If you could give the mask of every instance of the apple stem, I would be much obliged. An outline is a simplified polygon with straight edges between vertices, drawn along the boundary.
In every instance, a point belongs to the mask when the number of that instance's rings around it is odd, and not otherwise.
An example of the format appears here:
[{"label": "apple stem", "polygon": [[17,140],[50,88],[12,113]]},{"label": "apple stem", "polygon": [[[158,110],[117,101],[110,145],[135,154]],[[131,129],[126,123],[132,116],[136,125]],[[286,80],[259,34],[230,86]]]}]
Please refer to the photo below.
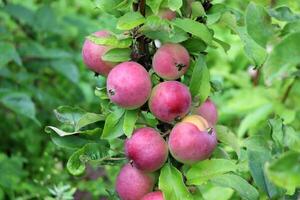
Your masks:
[{"label": "apple stem", "polygon": [[181,71],[185,66],[186,68],[186,65],[181,63],[175,63],[177,68],[178,68],[178,71]]}]

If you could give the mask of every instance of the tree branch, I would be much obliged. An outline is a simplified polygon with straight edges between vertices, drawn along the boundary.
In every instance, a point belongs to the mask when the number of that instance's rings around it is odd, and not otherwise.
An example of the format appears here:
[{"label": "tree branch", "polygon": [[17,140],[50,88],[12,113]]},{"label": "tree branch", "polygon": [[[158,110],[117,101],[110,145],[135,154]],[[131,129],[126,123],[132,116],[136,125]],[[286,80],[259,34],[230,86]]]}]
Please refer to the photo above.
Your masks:
[{"label": "tree branch", "polygon": [[289,85],[284,94],[281,101],[283,103],[285,103],[292,89],[292,88],[294,85],[296,81],[296,79],[294,79],[292,83]]}]

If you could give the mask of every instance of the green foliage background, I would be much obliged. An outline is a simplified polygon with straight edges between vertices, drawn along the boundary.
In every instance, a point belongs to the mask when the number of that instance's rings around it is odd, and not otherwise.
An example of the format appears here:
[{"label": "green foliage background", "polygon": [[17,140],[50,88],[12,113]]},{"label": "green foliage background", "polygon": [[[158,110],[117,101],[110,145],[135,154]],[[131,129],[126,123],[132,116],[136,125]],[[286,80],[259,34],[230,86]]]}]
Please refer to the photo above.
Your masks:
[{"label": "green foliage background", "polygon": [[[205,14],[207,25],[199,24],[194,29],[193,22],[178,20],[174,21],[175,37],[150,29],[157,26],[160,30],[165,24],[149,16],[145,19],[138,16],[122,16],[128,9],[128,4],[134,1],[78,1],[66,0],[56,1],[13,0],[2,2],[0,10],[0,148],[0,199],[72,199],[76,190],[77,195],[90,195],[81,198],[99,199],[99,197],[116,198],[113,187],[116,174],[124,160],[120,159],[123,143],[118,137],[124,132],[126,136],[130,135],[136,121],[136,113],[116,108],[109,110],[104,88],[106,80],[102,77],[95,77],[83,64],[81,56],[81,47],[85,37],[98,30],[104,28],[114,32],[117,37],[121,30],[128,30],[144,23],[144,34],[148,37],[165,41],[182,42],[196,58],[201,50],[207,52],[206,64],[200,61],[193,63],[194,71],[189,71],[191,77],[190,90],[196,94],[200,91],[200,100],[203,101],[209,94],[216,103],[219,111],[218,136],[220,143],[212,159],[178,170],[171,163],[167,163],[161,171],[158,187],[174,199],[221,199],[298,199],[300,183],[300,110],[299,106],[300,98],[299,66],[300,62],[300,2],[291,0],[257,0],[253,1],[221,0],[214,0],[212,10]],[[126,60],[126,53],[121,50],[107,55],[107,59]],[[248,70],[254,67],[261,68],[259,80],[252,80]],[[157,11],[162,1],[148,1],[149,11]],[[143,117],[149,125],[156,126],[157,121],[148,113],[143,113]],[[195,192],[191,194],[182,180],[183,173],[186,178],[186,184],[195,186]],[[167,1],[173,10],[178,10],[178,0]],[[116,40],[114,44],[120,49],[128,43]],[[210,74],[210,79],[193,72],[197,70]],[[193,17],[203,16],[201,9],[195,11]],[[187,39],[186,34],[182,29],[193,35],[193,40]],[[120,52],[124,53],[122,57],[116,57]],[[214,35],[209,32],[206,27],[213,31]],[[79,192],[86,190],[89,194]]]}]

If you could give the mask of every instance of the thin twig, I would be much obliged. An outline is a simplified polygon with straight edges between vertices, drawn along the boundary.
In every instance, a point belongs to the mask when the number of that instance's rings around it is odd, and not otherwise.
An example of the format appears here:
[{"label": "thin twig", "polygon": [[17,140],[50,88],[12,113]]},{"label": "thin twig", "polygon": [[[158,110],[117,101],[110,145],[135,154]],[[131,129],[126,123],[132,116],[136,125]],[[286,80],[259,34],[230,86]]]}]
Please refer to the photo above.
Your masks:
[{"label": "thin twig", "polygon": [[294,85],[296,81],[296,79],[294,79],[292,83],[289,85],[284,94],[281,101],[283,103],[285,103],[290,93],[292,88]]}]

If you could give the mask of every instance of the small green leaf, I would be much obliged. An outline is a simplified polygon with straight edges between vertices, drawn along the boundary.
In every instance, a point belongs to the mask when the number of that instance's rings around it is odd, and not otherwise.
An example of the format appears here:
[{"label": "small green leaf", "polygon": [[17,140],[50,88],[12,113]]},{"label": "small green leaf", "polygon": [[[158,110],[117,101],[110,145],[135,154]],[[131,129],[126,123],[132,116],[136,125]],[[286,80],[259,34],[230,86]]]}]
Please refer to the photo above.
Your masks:
[{"label": "small green leaf", "polygon": [[274,9],[270,9],[269,12],[270,15],[278,20],[283,21],[291,22],[296,21],[300,19],[300,15],[298,14],[293,13],[290,8],[286,6],[281,6],[283,7],[278,7]]},{"label": "small green leaf", "polygon": [[192,2],[191,6],[192,12],[192,18],[195,18],[203,16],[206,14],[205,11],[205,10],[202,5],[201,2],[195,1],[196,2]]},{"label": "small green leaf", "polygon": [[213,38],[213,42],[214,41],[220,45],[224,50],[226,53],[229,49],[230,51],[230,45],[227,43],[219,39],[215,38]]},{"label": "small green leaf", "polygon": [[121,109],[118,109],[113,112],[110,113],[106,118],[102,135],[102,139],[113,139],[123,135],[123,128],[124,116],[125,110]]},{"label": "small green leaf", "polygon": [[200,53],[204,51],[207,47],[206,43],[204,43],[201,39],[193,37],[190,38],[182,43],[182,44],[188,51],[191,55],[199,56]]},{"label": "small green leaf", "polygon": [[192,197],[188,190],[183,181],[183,178],[181,172],[169,163],[166,163],[162,169],[161,170],[159,178],[159,189],[163,192],[166,199],[171,200],[192,200]]},{"label": "small green leaf", "polygon": [[272,162],[266,166],[266,171],[268,176],[272,182],[273,182],[280,187],[287,189],[287,193],[291,195],[294,193],[295,189],[296,188],[300,186],[300,154],[295,152],[289,151],[280,156],[278,159]]},{"label": "small green leaf", "polygon": [[123,130],[124,132],[127,137],[131,137],[133,131],[135,126],[135,122],[136,123],[139,111],[139,109],[135,109],[137,110],[126,110],[124,117]]},{"label": "small green leaf", "polygon": [[244,179],[234,174],[225,174],[214,178],[212,180],[213,183],[224,187],[229,187],[233,189],[239,194],[242,199],[247,200],[257,200],[259,196],[259,194],[257,190]]},{"label": "small green leaf", "polygon": [[180,10],[180,8],[181,8],[183,4],[182,0],[168,0],[168,8],[169,8],[174,11]]},{"label": "small green leaf", "polygon": [[57,134],[57,133],[50,130],[46,130],[46,132],[50,134],[51,139],[53,142],[55,144],[60,147],[72,150],[75,150],[80,148],[84,146],[85,144],[98,141],[100,140],[100,136],[102,132],[102,129],[98,128],[95,128],[95,129],[83,131],[81,131],[76,135],[70,135],[62,137]]},{"label": "small green leaf", "polygon": [[91,113],[89,113],[85,111],[80,108],[76,107],[65,106],[61,106],[54,110],[54,113],[57,119],[61,122],[65,124],[70,125],[73,127],[74,132],[78,132],[83,127],[96,122],[100,121],[104,121],[105,117],[101,114]]},{"label": "small green leaf", "polygon": [[269,125],[271,129],[271,132],[272,138],[278,148],[282,148],[284,145],[284,127],[282,119],[278,117],[277,117],[273,119],[269,119]]},{"label": "small green leaf", "polygon": [[131,12],[127,13],[121,17],[119,19],[117,24],[117,28],[121,30],[130,30],[144,23],[145,22],[145,18],[138,12]]},{"label": "small green leaf", "polygon": [[83,147],[72,154],[67,163],[67,168],[72,175],[79,175],[83,173],[85,169],[85,164],[91,161],[99,161],[104,160],[109,154],[108,155],[109,146],[104,143],[91,143],[87,144]]},{"label": "small green leaf", "polygon": [[21,58],[20,57],[14,46],[10,43],[6,42],[0,42],[0,47],[1,51],[0,56],[0,68],[4,66],[10,62],[10,61],[14,61],[16,63],[21,66],[22,64]]},{"label": "small green leaf", "polygon": [[284,135],[284,140],[285,146],[291,149],[292,150],[296,151],[300,153],[300,133],[296,131],[291,127],[287,126],[285,126],[284,129],[285,137]]},{"label": "small green leaf", "polygon": [[217,125],[216,127],[216,131],[218,140],[222,142],[224,144],[229,146],[235,151],[239,158],[240,156],[240,144],[238,138],[230,129],[226,127],[221,125]]},{"label": "small green leaf", "polygon": [[148,126],[155,127],[157,126],[159,122],[158,121],[155,117],[151,112],[142,111],[141,113],[143,118],[142,123],[148,124],[146,125]]},{"label": "small green leaf", "polygon": [[223,159],[213,159],[209,160],[206,160],[192,165],[190,169],[188,171],[186,175],[187,180],[189,185],[193,184],[194,185],[201,185],[211,179],[219,175],[226,174],[224,173],[231,172],[235,172],[238,168],[238,167],[235,161],[231,160]]},{"label": "small green leaf", "polygon": [[77,68],[76,64],[69,60],[63,59],[65,60],[60,59],[62,60],[54,60],[50,62],[51,67],[56,71],[65,77],[72,82],[76,84],[79,82],[79,72]]},{"label": "small green leaf", "polygon": [[272,36],[274,31],[273,32],[273,27],[271,23],[271,19],[267,12],[264,8],[263,6],[257,5],[253,3],[250,3],[247,8],[246,13],[246,18],[245,20],[248,34],[260,45],[265,48],[268,41]]},{"label": "small green leaf", "polygon": [[238,135],[240,138],[243,137],[246,132],[251,128],[255,127],[260,122],[267,120],[268,116],[273,112],[273,108],[272,104],[266,104],[251,112],[241,121],[238,131]]},{"label": "small green leaf", "polygon": [[210,45],[212,44],[212,40],[213,38],[212,34],[207,27],[203,24],[193,20],[186,18],[183,19],[177,18],[171,22],[176,26],[180,28],[186,32],[190,33],[195,36],[201,39],[205,42]]},{"label": "small green leaf", "polygon": [[31,99],[26,93],[17,92],[13,92],[5,95],[0,98],[0,102],[6,107],[13,111],[17,114],[19,114],[30,119],[40,126],[41,125],[39,121],[37,120],[36,115],[36,110],[34,102]]},{"label": "small green leaf", "polygon": [[151,9],[154,14],[158,14],[159,9],[161,4],[163,1],[164,0],[147,0],[146,3]]},{"label": "small green leaf", "polygon": [[114,48],[128,48],[132,43],[132,39],[130,38],[122,39],[118,39],[118,38],[114,36],[105,37],[99,37],[92,35],[91,35],[87,37],[87,39],[96,44],[101,45],[110,46]]},{"label": "small green leaf", "polygon": [[271,151],[267,149],[264,151],[260,151],[247,149],[247,153],[249,162],[249,169],[252,176],[256,185],[258,186],[258,188],[265,192],[268,196],[268,197],[272,199],[279,194],[279,192],[277,188],[273,185],[267,177],[264,170],[264,166],[267,161],[271,160],[272,156],[271,155]]},{"label": "small green leaf", "polygon": [[282,75],[283,75],[290,72],[296,65],[300,63],[300,48],[299,50],[300,42],[300,32],[296,32],[288,35],[279,43],[276,45],[270,54],[263,68],[264,72],[264,76],[266,80],[269,83],[273,83],[274,79],[278,79],[280,80]]},{"label": "small green leaf", "polygon": [[103,55],[102,54],[102,59],[106,61],[115,62],[122,62],[127,61],[131,59],[130,57],[131,53],[131,49],[127,48],[121,49],[115,48],[117,49],[112,49],[108,51]]},{"label": "small green leaf", "polygon": [[195,63],[193,72],[189,86],[189,88],[193,97],[199,98],[200,102],[200,103],[205,101],[209,95],[211,86],[210,85],[210,76],[209,71],[206,65],[204,56],[200,55],[197,59]]}]

